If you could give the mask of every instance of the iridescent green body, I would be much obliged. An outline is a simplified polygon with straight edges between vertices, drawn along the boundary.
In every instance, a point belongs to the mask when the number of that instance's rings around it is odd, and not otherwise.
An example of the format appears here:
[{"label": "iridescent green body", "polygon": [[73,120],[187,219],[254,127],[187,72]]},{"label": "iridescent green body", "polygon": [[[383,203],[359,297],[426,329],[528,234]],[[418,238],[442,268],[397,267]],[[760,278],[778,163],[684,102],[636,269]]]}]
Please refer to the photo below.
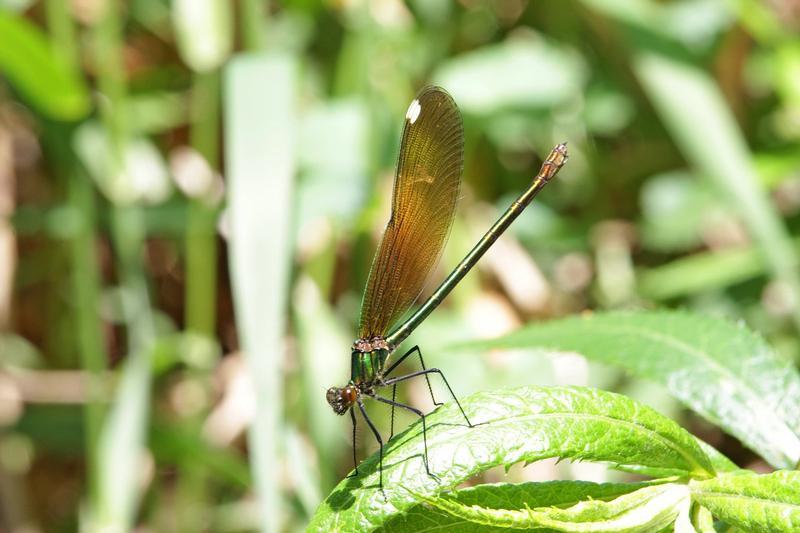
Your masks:
[{"label": "iridescent green body", "polygon": [[388,349],[378,349],[370,352],[361,352],[355,349],[351,353],[351,382],[355,384],[366,383],[373,383],[379,378],[390,353]]}]

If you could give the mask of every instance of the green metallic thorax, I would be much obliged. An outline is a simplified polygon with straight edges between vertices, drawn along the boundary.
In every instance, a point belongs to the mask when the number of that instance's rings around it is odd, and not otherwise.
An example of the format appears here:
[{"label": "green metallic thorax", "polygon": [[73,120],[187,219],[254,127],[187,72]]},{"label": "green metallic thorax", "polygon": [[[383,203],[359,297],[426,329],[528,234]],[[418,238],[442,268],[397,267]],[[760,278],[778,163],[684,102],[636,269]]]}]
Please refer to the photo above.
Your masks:
[{"label": "green metallic thorax", "polygon": [[353,383],[372,382],[380,375],[389,356],[390,351],[383,349],[379,349],[369,352],[360,352],[354,349],[351,354],[351,380]]}]

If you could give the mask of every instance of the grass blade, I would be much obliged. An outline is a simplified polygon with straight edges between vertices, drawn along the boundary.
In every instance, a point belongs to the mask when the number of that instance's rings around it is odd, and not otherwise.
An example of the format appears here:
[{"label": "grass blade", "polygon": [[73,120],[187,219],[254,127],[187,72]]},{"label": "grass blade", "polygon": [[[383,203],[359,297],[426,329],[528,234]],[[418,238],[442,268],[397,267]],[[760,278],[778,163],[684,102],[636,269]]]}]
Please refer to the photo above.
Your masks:
[{"label": "grass blade", "polygon": [[749,151],[739,128],[720,90],[706,73],[687,63],[660,53],[644,51],[638,54],[633,63],[635,72],[679,147],[692,165],[715,181],[719,188],[727,193],[732,206],[738,210],[758,244],[772,274],[790,289],[795,301],[793,317],[796,327],[800,328],[800,279],[798,272],[800,262],[782,220],[759,184]]},{"label": "grass blade", "polygon": [[100,493],[98,507],[90,518],[89,531],[125,531],[132,527],[142,481],[140,476],[145,447],[146,435],[145,431],[148,414],[151,380],[150,351],[145,350],[129,354],[123,366],[121,380],[115,397],[114,404],[108,414],[99,443],[99,481]]},{"label": "grass blade", "polygon": [[291,193],[295,162],[294,147],[296,121],[294,111],[296,63],[290,55],[264,54],[236,57],[225,71],[224,117],[225,121],[226,170],[229,184],[230,242],[230,259],[236,311],[242,345],[246,355],[256,394],[256,415],[248,437],[255,483],[260,502],[261,527],[263,531],[278,531],[280,498],[275,477],[281,466],[278,460],[280,420],[283,405],[281,372],[290,258]]}]

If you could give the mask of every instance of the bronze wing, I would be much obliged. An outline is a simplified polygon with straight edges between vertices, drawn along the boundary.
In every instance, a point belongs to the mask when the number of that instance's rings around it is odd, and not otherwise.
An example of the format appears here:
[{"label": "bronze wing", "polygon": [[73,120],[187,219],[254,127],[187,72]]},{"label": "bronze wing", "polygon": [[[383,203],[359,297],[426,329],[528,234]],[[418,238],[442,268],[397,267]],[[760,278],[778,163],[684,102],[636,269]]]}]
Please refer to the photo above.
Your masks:
[{"label": "bronze wing", "polygon": [[362,303],[359,333],[360,338],[385,337],[396,323],[410,308],[419,296],[429,276],[438,262],[450,231],[459,195],[464,156],[463,124],[457,107],[451,96],[440,87],[425,87],[417,96],[407,110],[394,183],[391,215],[373,261]]}]

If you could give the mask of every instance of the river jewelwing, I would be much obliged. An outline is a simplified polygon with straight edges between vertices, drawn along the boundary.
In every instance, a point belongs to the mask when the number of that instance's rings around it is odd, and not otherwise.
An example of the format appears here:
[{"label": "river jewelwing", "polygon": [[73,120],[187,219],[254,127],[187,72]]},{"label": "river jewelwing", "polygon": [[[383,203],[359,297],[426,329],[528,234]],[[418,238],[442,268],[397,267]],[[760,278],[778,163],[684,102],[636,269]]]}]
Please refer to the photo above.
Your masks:
[{"label": "river jewelwing", "polygon": [[[430,374],[439,374],[469,427],[473,426],[440,369],[426,367],[419,347],[415,346],[389,365],[390,358],[400,344],[442,301],[567,161],[566,143],[558,144],[545,160],[529,187],[517,198],[433,293],[410,317],[400,322],[418,298],[430,274],[438,262],[451,228],[460,191],[464,157],[464,136],[461,115],[452,97],[442,87],[428,86],[420,91],[407,110],[394,182],[391,214],[372,264],[363,298],[358,336],[351,349],[351,378],[346,386],[329,388],[325,397],[337,415],[350,414],[353,430],[353,447],[354,475],[358,475],[355,444],[357,407],[380,446],[379,486],[382,490],[383,439],[365,409],[363,398],[367,397],[392,406],[392,435],[395,407],[407,410],[420,417],[423,426],[424,464],[427,473],[432,476],[428,463],[426,418],[423,411],[395,400],[397,383],[420,376],[425,377],[432,400],[437,405],[429,379]],[[416,352],[422,370],[393,377],[392,373],[402,362]],[[378,395],[377,390],[392,385],[392,399]]]}]

